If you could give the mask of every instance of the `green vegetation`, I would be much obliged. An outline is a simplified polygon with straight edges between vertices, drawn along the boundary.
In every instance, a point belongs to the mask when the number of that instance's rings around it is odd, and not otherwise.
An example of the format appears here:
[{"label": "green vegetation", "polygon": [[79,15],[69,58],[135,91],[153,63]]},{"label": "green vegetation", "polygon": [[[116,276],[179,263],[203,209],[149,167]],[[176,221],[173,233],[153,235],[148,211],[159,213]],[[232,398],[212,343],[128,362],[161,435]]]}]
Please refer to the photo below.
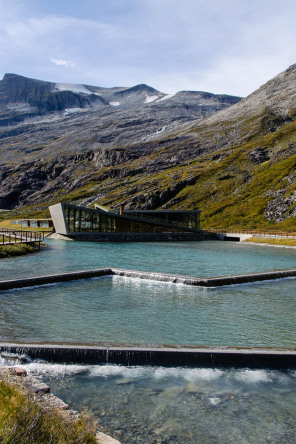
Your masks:
[{"label": "green vegetation", "polygon": [[2,242],[2,244],[6,242],[9,242],[9,236],[3,235],[5,234],[0,234],[0,242]]},{"label": "green vegetation", "polygon": [[9,257],[23,255],[35,252],[36,250],[33,246],[25,244],[13,244],[9,245],[0,245],[0,258],[4,258]]},{"label": "green vegetation", "polygon": [[[287,219],[281,222],[266,219],[265,212],[268,201],[272,199],[272,193],[283,189],[287,198],[295,191],[295,180],[292,180],[296,164],[296,154],[291,154],[292,148],[296,141],[295,121],[278,131],[253,142],[222,150],[215,154],[220,154],[222,160],[212,161],[210,156],[206,156],[195,163],[200,166],[199,176],[196,183],[183,189],[177,197],[182,197],[182,202],[178,206],[184,208],[199,207],[202,211],[202,223],[204,227],[221,228],[227,227],[228,229],[241,228],[280,230],[295,231],[295,217],[289,217],[288,210],[286,215]],[[270,155],[270,159],[259,164],[253,164],[248,155],[257,146],[268,148]]]},{"label": "green vegetation", "polygon": [[[8,216],[10,220],[24,219],[26,218],[30,219],[41,218],[50,218],[50,214],[48,209],[48,205],[52,205],[51,201],[49,201],[37,207],[35,206],[37,205],[31,206],[28,205],[20,209],[15,209],[7,211],[0,212],[0,221],[7,221]],[[57,202],[59,201],[58,199]]]},{"label": "green vegetation", "polygon": [[284,246],[296,247],[296,239],[284,238],[273,238],[259,237],[255,236],[245,240],[244,242],[249,242],[263,244],[261,243],[273,245]]},{"label": "green vegetation", "polygon": [[[219,121],[211,118],[184,129],[184,133],[170,135],[148,148],[143,142],[143,155],[132,159],[127,156],[127,161],[110,166],[94,167],[93,160],[83,159],[68,164],[72,171],[70,179],[55,189],[52,195],[42,194],[43,203],[37,208],[36,204],[9,212],[9,218],[14,219],[25,217],[48,217],[48,206],[61,201],[68,201],[79,204],[87,199],[94,202],[96,198],[101,205],[113,208],[123,202],[132,202],[135,207],[150,204],[152,208],[183,209],[201,209],[201,227],[221,229],[244,229],[296,231],[296,211],[294,194],[296,193],[296,124],[294,108],[288,109],[287,113],[282,115],[267,107],[248,115],[244,114]],[[253,159],[257,149],[266,152],[266,159]],[[0,217],[7,219],[7,212]],[[277,208],[281,208],[281,213],[277,214]]]},{"label": "green vegetation", "polygon": [[[101,185],[104,193],[100,202],[104,205],[114,205],[122,201],[122,191],[124,187],[125,199],[136,196],[155,196],[164,191],[172,188],[176,184],[181,184],[180,189],[167,201],[163,202],[167,208],[176,209],[191,209],[200,208],[202,212],[202,226],[208,228],[217,228],[240,229],[244,228],[257,229],[295,231],[295,217],[289,217],[289,207],[284,215],[284,221],[268,220],[266,216],[266,208],[268,203],[277,191],[284,190],[284,199],[295,193],[296,185],[293,175],[296,165],[296,157],[294,149],[296,142],[296,122],[289,123],[276,131],[266,134],[266,128],[262,129],[261,120],[265,116],[256,121],[257,117],[243,123],[242,131],[248,141],[239,145],[235,145],[212,152],[182,165],[150,172],[148,178],[145,171],[133,176],[128,175],[121,179],[107,179]],[[269,159],[260,163],[253,163],[249,153],[258,148],[263,147],[268,151]],[[89,197],[93,193],[94,181],[88,190],[81,188],[77,189],[67,197],[79,198]],[[155,157],[159,159],[165,151],[168,157],[171,148],[165,148],[145,157],[145,163],[153,162]],[[143,159],[138,159],[128,165],[128,170],[139,168],[143,164]],[[256,128],[252,138],[250,134],[250,127]],[[127,165],[117,167],[123,170]],[[162,201],[158,207],[162,206]]]},{"label": "green vegetation", "polygon": [[94,435],[95,431],[95,425],[87,416],[83,416],[74,423],[70,423],[62,413],[56,412],[46,412],[32,399],[19,388],[11,385],[4,381],[0,381],[0,442],[4,444],[15,443],[21,444],[26,443],[45,444],[43,443],[62,444],[79,444],[83,443],[87,444],[91,444],[96,442]]}]

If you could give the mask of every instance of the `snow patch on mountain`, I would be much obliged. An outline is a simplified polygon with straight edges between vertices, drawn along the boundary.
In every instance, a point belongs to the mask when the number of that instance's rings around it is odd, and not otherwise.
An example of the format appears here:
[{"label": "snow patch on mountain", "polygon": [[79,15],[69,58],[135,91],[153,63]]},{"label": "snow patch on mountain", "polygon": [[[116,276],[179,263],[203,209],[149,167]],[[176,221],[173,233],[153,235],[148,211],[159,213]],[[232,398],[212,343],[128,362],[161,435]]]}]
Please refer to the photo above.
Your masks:
[{"label": "snow patch on mountain", "polygon": [[176,94],[169,94],[163,97],[156,101],[158,102],[169,99],[175,95]]},{"label": "snow patch on mountain", "polygon": [[119,106],[120,104],[120,102],[109,102],[109,105],[115,106]]},{"label": "snow patch on mountain", "polygon": [[155,132],[149,135],[143,137],[139,140],[146,142],[151,140],[155,137],[166,131],[167,128],[169,128],[165,126],[159,129]]},{"label": "snow patch on mountain", "polygon": [[150,103],[158,99],[159,96],[158,95],[154,95],[152,96],[146,96],[144,103]]},{"label": "snow patch on mountain", "polygon": [[75,93],[81,93],[88,94],[92,94],[92,92],[88,90],[85,86],[81,84],[63,83],[56,83],[55,86],[56,89],[60,91],[71,91]]},{"label": "snow patch on mountain", "polygon": [[78,112],[82,112],[85,110],[81,108],[77,108],[77,107],[75,108],[69,108],[65,109],[63,115],[67,115]]}]

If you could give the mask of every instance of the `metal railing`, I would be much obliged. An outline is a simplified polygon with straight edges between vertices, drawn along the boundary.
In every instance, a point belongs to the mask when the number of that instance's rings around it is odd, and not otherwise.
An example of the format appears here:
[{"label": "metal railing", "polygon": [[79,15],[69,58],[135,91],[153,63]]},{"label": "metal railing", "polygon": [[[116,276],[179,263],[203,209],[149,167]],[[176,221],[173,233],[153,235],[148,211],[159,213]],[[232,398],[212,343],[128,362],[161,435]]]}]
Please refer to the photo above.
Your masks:
[{"label": "metal railing", "polygon": [[289,238],[294,239],[296,238],[296,232],[271,231],[267,231],[242,229],[222,229],[204,228],[205,231],[216,233],[227,234],[225,233],[232,234],[248,234],[259,237]]},{"label": "metal railing", "polygon": [[44,240],[45,234],[44,232],[26,231],[10,229],[11,228],[1,228],[0,226],[0,244],[5,245],[9,245],[19,243],[38,243],[40,247],[40,243]]}]

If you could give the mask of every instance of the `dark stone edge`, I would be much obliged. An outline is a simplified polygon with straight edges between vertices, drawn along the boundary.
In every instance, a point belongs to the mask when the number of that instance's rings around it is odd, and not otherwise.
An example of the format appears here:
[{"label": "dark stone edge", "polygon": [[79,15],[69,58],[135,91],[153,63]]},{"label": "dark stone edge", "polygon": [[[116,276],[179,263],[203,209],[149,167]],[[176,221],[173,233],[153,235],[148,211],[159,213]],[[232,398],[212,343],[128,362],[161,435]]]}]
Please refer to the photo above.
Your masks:
[{"label": "dark stone edge", "polygon": [[59,274],[30,277],[5,280],[0,280],[0,291],[5,290],[35,286],[51,284],[57,283],[103,276],[109,276],[116,275],[125,277],[136,278],[173,283],[180,283],[186,285],[205,287],[212,288],[229,285],[233,285],[270,280],[279,279],[296,276],[296,269],[274,271],[249,274],[224,276],[220,277],[205,278],[177,275],[145,271],[139,271],[130,269],[112,268],[102,268],[100,269],[84,270]]},{"label": "dark stone edge", "polygon": [[68,272],[60,274],[47,275],[24,278],[20,278],[5,280],[0,280],[0,291],[5,290],[35,286],[53,284],[61,282],[65,282],[69,281],[85,279],[96,277],[104,276],[113,275],[112,269],[108,268],[101,268],[103,269],[84,270],[72,272]]},{"label": "dark stone edge", "polygon": [[142,365],[170,367],[184,367],[233,368],[240,369],[242,368],[257,369],[280,370],[291,370],[296,369],[296,350],[286,349],[264,349],[242,348],[244,349],[210,347],[200,348],[173,348],[109,347],[81,346],[49,345],[5,344],[0,344],[0,352],[6,352],[27,355],[33,359],[43,359],[47,361],[56,363],[95,364],[99,365],[106,364],[113,364],[129,366]]}]

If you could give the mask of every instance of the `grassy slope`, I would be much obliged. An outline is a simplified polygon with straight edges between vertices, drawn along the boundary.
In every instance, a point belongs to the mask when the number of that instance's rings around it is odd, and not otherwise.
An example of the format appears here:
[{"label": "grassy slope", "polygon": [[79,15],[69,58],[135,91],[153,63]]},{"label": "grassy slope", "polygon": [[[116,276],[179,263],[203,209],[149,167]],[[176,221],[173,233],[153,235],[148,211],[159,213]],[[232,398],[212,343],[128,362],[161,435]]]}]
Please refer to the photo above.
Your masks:
[{"label": "grassy slope", "polygon": [[18,256],[32,253],[36,251],[32,246],[24,244],[17,244],[13,245],[0,245],[0,259],[3,258],[15,256]]},{"label": "grassy slope", "polygon": [[23,443],[60,443],[83,443],[87,444],[95,443],[94,433],[95,429],[88,421],[83,418],[72,424],[66,422],[62,415],[54,412],[50,413],[43,412],[38,404],[37,404],[18,388],[11,385],[4,381],[0,381],[0,442],[5,444],[14,443],[22,444]]},{"label": "grassy slope", "polygon": [[282,238],[276,238],[258,237],[252,237],[247,239],[243,242],[248,242],[262,244],[267,244],[275,246],[283,246],[296,247],[296,239]]},{"label": "grassy slope", "polygon": [[[285,197],[291,195],[296,189],[296,182],[289,183],[287,177],[294,173],[296,164],[296,154],[291,154],[291,147],[296,146],[296,121],[286,125],[277,131],[264,135],[258,134],[246,143],[215,151],[215,156],[211,153],[184,165],[166,169],[155,174],[151,173],[148,178],[145,174],[127,177],[122,180],[107,180],[99,185],[105,189],[105,195],[100,202],[104,205],[117,204],[123,200],[122,193],[123,185],[125,198],[134,195],[133,190],[137,189],[139,194],[150,195],[166,189],[179,182],[195,178],[196,182],[192,185],[185,186],[166,206],[172,209],[191,209],[200,208],[202,212],[202,223],[204,227],[229,228],[249,228],[295,230],[295,218],[291,217],[280,223],[267,220],[264,214],[268,200],[268,191],[275,191],[285,188]],[[253,164],[248,156],[249,152],[258,147],[268,148],[271,159],[260,164]],[[74,191],[67,196],[65,200],[91,196],[96,183],[92,183]],[[133,168],[138,167],[142,160],[137,160],[128,167]]]},{"label": "grassy slope", "polygon": [[[10,218],[22,215],[33,217],[48,216],[47,205],[61,201],[79,201],[86,198],[99,195],[99,203],[111,207],[124,201],[127,202],[136,196],[143,197],[143,202],[160,193],[172,188],[177,184],[183,184],[173,196],[155,206],[173,209],[194,209],[198,208],[202,210],[202,226],[206,228],[227,228],[278,229],[296,232],[295,217],[289,217],[283,222],[268,221],[265,215],[266,206],[271,197],[267,193],[285,189],[285,197],[289,197],[296,189],[294,174],[296,165],[296,119],[290,123],[280,122],[281,129],[273,129],[278,117],[268,111],[240,120],[217,122],[213,125],[199,124],[197,128],[188,130],[188,134],[194,134],[196,142],[206,147],[206,154],[197,158],[194,156],[182,164],[170,167],[168,159],[183,150],[188,153],[187,141],[179,142],[163,148],[159,142],[154,152],[129,162],[112,167],[94,168],[92,163],[84,162],[75,166],[75,175],[82,177],[86,173],[87,179],[68,192],[63,189],[57,190],[54,198],[42,203],[42,208],[34,206],[12,212]],[[266,148],[271,159],[259,164],[252,163],[248,154],[257,147]],[[115,169],[120,173],[108,177],[101,175]],[[152,167],[159,159],[163,159],[163,168]],[[141,171],[137,174],[132,174],[135,170]],[[240,143],[231,142],[239,139]],[[7,218],[7,212],[3,217]]]},{"label": "grassy slope", "polygon": [[[285,188],[287,197],[295,191],[296,186],[295,182],[289,184],[287,177],[294,173],[296,164],[296,155],[290,155],[289,151],[292,145],[296,143],[296,121],[279,130],[248,143],[222,150],[221,154],[225,155],[224,159],[218,162],[211,161],[210,156],[204,159],[203,165],[197,162],[200,166],[200,176],[196,184],[185,189],[181,192],[184,197],[182,208],[198,206],[203,212],[203,222],[207,227],[250,228],[270,228],[275,227],[280,229],[295,230],[295,218],[289,218],[285,221],[280,223],[270,222],[264,216],[266,206],[269,199],[266,192],[279,190]],[[253,164],[248,157],[248,153],[257,147],[266,147],[270,152],[271,156],[269,160],[258,165]]]}]

